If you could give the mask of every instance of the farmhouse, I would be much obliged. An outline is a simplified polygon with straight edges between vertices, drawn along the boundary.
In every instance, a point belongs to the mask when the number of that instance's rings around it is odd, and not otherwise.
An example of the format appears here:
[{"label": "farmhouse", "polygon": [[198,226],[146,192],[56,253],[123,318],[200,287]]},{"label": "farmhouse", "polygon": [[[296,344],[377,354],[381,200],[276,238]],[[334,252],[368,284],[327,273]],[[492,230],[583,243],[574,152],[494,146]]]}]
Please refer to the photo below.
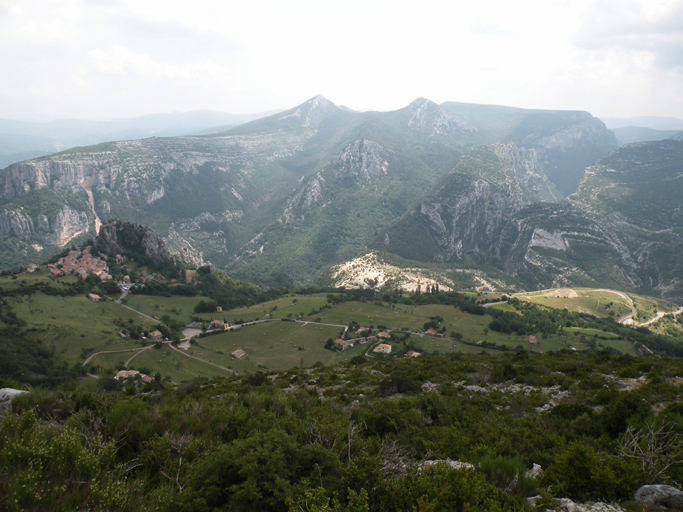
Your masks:
[{"label": "farmhouse", "polygon": [[378,339],[379,338],[384,339],[388,339],[390,338],[390,334],[389,333],[385,331],[382,331],[377,334]]},{"label": "farmhouse", "polygon": [[102,298],[98,295],[93,293],[89,293],[87,296],[88,299],[95,302],[100,300]]},{"label": "farmhouse", "polygon": [[213,329],[225,329],[228,327],[227,326],[223,321],[219,320],[212,320],[210,323],[210,327]]},{"label": "farmhouse", "polygon": [[149,333],[149,338],[153,340],[160,340],[163,338],[163,334],[158,330],[156,330]]},{"label": "farmhouse", "polygon": [[421,354],[421,353],[413,351],[410,351],[406,353],[406,357],[412,358],[416,358],[420,356]]},{"label": "farmhouse", "polygon": [[391,349],[392,349],[391,345],[387,344],[382,344],[381,342],[378,346],[373,349],[373,353],[383,353],[387,354],[391,353]]},{"label": "farmhouse", "polygon": [[116,373],[114,379],[121,381],[122,380],[126,380],[130,378],[135,379],[139,379],[145,382],[151,382],[155,380],[155,378],[135,370],[121,370]]},{"label": "farmhouse", "polygon": [[237,359],[240,359],[246,356],[246,354],[244,350],[240,349],[237,349],[231,353],[231,356]]},{"label": "farmhouse", "polygon": [[355,340],[348,340],[338,339],[334,341],[334,345],[336,349],[343,350],[353,347],[354,345],[353,341],[357,341]]}]

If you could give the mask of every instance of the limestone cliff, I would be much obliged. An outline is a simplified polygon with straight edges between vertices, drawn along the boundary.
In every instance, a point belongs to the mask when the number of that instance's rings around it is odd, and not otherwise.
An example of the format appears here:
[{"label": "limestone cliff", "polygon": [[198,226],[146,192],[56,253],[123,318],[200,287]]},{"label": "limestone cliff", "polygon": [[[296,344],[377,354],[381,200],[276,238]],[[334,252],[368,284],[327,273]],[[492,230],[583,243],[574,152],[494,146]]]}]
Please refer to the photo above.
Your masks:
[{"label": "limestone cliff", "polygon": [[111,255],[119,254],[135,258],[141,255],[156,261],[164,260],[176,262],[177,258],[171,254],[164,241],[149,228],[141,225],[116,220],[102,225],[99,233],[93,244],[96,250]]},{"label": "limestone cliff", "polygon": [[79,234],[87,233],[91,227],[91,222],[86,212],[80,212],[73,210],[67,206],[64,206],[51,216],[39,215],[33,218],[22,208],[15,210],[0,209],[0,236],[11,236],[26,241],[34,241],[43,244],[62,246],[66,244]]}]

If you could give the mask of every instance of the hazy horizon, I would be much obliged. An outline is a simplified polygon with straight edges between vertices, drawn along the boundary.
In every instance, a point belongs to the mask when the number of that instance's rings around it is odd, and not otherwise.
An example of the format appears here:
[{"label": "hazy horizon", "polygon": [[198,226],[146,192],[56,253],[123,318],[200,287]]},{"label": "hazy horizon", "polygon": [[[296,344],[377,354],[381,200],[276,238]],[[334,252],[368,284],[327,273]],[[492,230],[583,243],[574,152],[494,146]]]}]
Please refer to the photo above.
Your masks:
[{"label": "hazy horizon", "polygon": [[679,0],[579,0],[567,2],[485,0],[474,5],[447,5],[433,0],[366,3],[354,0],[337,5],[301,0],[285,3],[265,0],[257,4],[224,5],[204,0],[194,2],[111,0],[100,2],[85,0],[5,0],[0,3],[0,36],[4,78],[0,83],[0,118],[22,120],[77,119],[99,120],[128,118],[164,113],[209,110],[239,115],[291,108],[318,94],[354,110],[396,111],[420,96],[441,104],[446,101],[514,106],[522,108],[587,111],[598,117],[658,116],[683,118],[683,3]]}]

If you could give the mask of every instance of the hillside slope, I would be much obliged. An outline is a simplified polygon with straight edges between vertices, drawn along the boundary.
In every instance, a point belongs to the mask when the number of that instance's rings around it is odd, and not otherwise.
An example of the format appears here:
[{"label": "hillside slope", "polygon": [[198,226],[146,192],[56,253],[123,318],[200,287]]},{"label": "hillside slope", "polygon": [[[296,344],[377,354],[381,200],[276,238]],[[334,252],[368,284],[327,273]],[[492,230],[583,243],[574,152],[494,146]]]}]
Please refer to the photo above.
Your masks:
[{"label": "hillside slope", "polygon": [[[507,216],[532,200],[549,200],[567,194],[567,184],[589,164],[616,147],[616,140],[600,121],[585,113],[524,110],[480,105],[436,104],[422,98],[394,112],[355,112],[340,108],[320,95],[287,111],[211,136],[158,138],[100,144],[12,165],[0,172],[0,251],[22,254],[11,263],[69,243],[75,237],[93,236],[103,221],[113,218],[149,225],[166,240],[170,248],[267,284],[309,283],[324,269],[359,254],[420,200],[443,175],[454,169],[461,155],[478,146],[509,139],[516,145],[510,158],[525,161],[535,183],[522,181],[522,204],[518,200],[505,211]],[[487,171],[472,164],[471,174]]]}]

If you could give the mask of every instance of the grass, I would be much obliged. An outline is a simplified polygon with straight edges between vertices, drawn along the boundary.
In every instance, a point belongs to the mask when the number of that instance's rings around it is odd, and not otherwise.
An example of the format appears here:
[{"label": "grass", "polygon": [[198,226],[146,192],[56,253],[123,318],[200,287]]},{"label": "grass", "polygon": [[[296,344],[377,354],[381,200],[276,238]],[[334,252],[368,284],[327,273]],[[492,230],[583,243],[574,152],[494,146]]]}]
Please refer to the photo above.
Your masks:
[{"label": "grass", "polygon": [[617,334],[609,333],[601,330],[589,328],[567,327],[562,330],[568,334],[576,334],[588,336],[593,336],[597,334],[600,337],[606,337],[612,339],[621,339]]},{"label": "grass", "polygon": [[[617,336],[592,329],[566,328],[562,332],[540,340],[540,345],[529,346],[527,337],[505,334],[490,330],[491,316],[467,314],[452,306],[438,305],[415,306],[396,304],[346,302],[329,306],[326,293],[301,296],[288,296],[264,303],[223,312],[198,315],[208,320],[217,319],[252,321],[258,318],[285,318],[304,315],[304,319],[342,326],[354,321],[363,327],[384,326],[393,330],[421,331],[425,323],[435,316],[444,318],[438,328],[445,328],[445,338],[438,338],[411,334],[407,341],[412,347],[426,354],[460,352],[464,353],[501,352],[474,343],[485,342],[514,350],[518,347],[544,352],[569,348],[585,350],[591,343],[635,356],[633,345]],[[347,361],[366,352],[371,345],[358,345],[342,352],[325,349],[326,339],[340,337],[343,328],[337,326],[285,321],[273,321],[247,326],[196,340],[186,353],[202,360],[193,359],[166,347],[142,351],[128,366],[134,369],[145,368],[177,382],[203,376],[227,375],[225,371],[208,363],[214,363],[242,374],[263,370],[285,370],[300,366],[309,367],[319,362],[326,365]],[[140,348],[141,342],[120,338],[115,320],[140,324],[150,329],[155,323],[110,301],[93,303],[84,296],[64,297],[35,293],[29,297],[6,297],[18,316],[43,333],[45,340],[54,345],[58,360],[72,364],[83,360],[82,355],[101,351]],[[612,293],[586,289],[562,289],[549,292],[536,292],[518,297],[548,307],[557,307],[604,316],[611,314],[622,316],[630,312],[624,299]],[[205,297],[129,295],[128,305],[154,317],[169,315],[172,319],[185,323],[189,322],[196,304]],[[98,354],[90,363],[101,367],[103,378],[135,354],[131,351],[111,354]],[[654,299],[632,296],[642,316],[678,309],[675,305]],[[0,278],[0,289],[15,290],[23,280],[27,284],[48,279],[43,273]],[[237,348],[244,349],[248,356],[238,360],[229,355]],[[468,345],[449,339],[452,331],[460,333]],[[402,354],[403,344],[393,343],[395,350],[391,357]],[[508,303],[491,307],[512,311]],[[56,281],[65,283],[78,278],[66,277]]]},{"label": "grass", "polygon": [[561,288],[554,290],[515,295],[517,299],[557,309],[566,309],[573,312],[585,313],[604,318],[612,316],[618,319],[632,312],[625,298],[610,292],[574,288],[570,289]]},{"label": "grass", "polygon": [[319,309],[327,304],[327,294],[314,294],[310,295],[300,295],[284,297],[263,303],[247,307],[243,307],[234,309],[220,313],[211,313],[196,315],[207,320],[228,318],[232,324],[237,320],[242,320],[246,322],[258,319],[271,318],[286,318],[294,316],[307,315],[314,310],[316,310],[312,317],[316,316]]},{"label": "grass", "polygon": [[[586,288],[560,288],[556,289],[515,295],[518,299],[554,308],[591,314],[600,317],[612,316],[616,319],[631,314],[631,309],[625,299],[616,293],[602,290]],[[628,293],[637,311],[636,321],[643,322],[655,317],[658,311],[665,312],[671,312],[678,309],[677,305],[661,299]]]},{"label": "grass", "polygon": [[169,377],[172,382],[180,382],[200,377],[231,376],[227,372],[208,364],[189,358],[165,345],[158,349],[153,349],[143,352],[132,361],[131,368],[135,369],[140,368],[147,368],[153,373],[161,373],[162,379]]},{"label": "grass", "polygon": [[45,332],[44,339],[54,345],[57,359],[72,364],[80,360],[84,349],[94,352],[128,347],[129,339],[124,340],[118,335],[120,328],[113,323],[116,318],[121,319],[126,323],[130,320],[147,328],[153,327],[155,323],[111,301],[99,302],[92,302],[84,296],[66,297],[45,295],[41,293],[36,293],[28,297],[12,297],[7,299],[17,316],[27,321],[31,327]]},{"label": "grass", "polygon": [[[126,305],[135,309],[149,316],[161,318],[163,315],[167,315],[172,319],[186,324],[191,321],[191,316],[197,316],[194,312],[194,307],[202,300],[208,301],[208,298],[201,296],[190,297],[180,296],[171,296],[171,297],[130,294],[126,300]],[[213,315],[218,315],[220,318],[221,312]]]},{"label": "grass", "polygon": [[[349,354],[354,355],[363,351],[352,349],[339,353],[324,348],[327,338],[337,338],[342,330],[336,327],[281,321],[275,321],[246,326],[234,331],[229,331],[208,337],[197,339],[188,352],[194,355],[234,369],[238,371],[253,371],[260,368],[265,369],[283,370],[298,366],[311,366],[319,361],[324,364],[328,364],[347,359]],[[233,359],[230,354],[239,347],[248,354],[244,359]]]},{"label": "grass", "polygon": [[627,340],[619,339],[615,339],[605,340],[599,339],[596,343],[598,347],[615,349],[623,354],[627,354],[633,356],[639,356],[633,344]]}]

